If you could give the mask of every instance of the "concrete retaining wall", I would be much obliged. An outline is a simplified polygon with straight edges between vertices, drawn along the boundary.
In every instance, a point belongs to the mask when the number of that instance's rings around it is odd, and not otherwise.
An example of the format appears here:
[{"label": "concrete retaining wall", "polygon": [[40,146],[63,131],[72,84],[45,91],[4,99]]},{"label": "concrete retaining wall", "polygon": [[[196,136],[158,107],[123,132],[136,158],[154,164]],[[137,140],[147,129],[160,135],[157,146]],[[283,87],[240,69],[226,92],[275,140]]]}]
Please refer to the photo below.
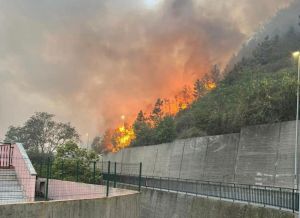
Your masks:
[{"label": "concrete retaining wall", "polygon": [[149,190],[143,189],[141,196],[141,213],[140,218],[212,218],[292,218],[295,216],[290,212],[286,212],[275,209],[261,207],[244,204],[228,202],[224,201],[179,194],[153,190]]},{"label": "concrete retaining wall", "polygon": [[[273,185],[293,188],[295,133],[295,121],[265,125],[251,126],[242,128],[241,132],[236,134],[232,134],[194,138],[183,140],[178,140],[172,143],[134,148],[127,148],[117,153],[104,156],[104,161],[113,161],[127,163],[134,163],[143,162],[143,176],[149,176],[168,177],[175,178],[230,182],[263,185]],[[125,169],[121,173],[127,173]]]},{"label": "concrete retaining wall", "polygon": [[97,199],[79,200],[57,201],[40,202],[30,203],[25,203],[6,205],[0,205],[0,218],[18,218],[22,217],[27,218],[138,218],[140,215],[140,194],[135,193],[126,195],[106,198]]}]

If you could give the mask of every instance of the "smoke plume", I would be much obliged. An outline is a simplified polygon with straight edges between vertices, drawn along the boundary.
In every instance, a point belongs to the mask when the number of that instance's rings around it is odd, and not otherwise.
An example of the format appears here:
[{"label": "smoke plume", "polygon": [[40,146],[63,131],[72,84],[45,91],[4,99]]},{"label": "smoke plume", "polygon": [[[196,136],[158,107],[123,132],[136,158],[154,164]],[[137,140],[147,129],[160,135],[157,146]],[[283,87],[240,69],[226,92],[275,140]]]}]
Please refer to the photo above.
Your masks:
[{"label": "smoke plume", "polygon": [[16,1],[0,1],[0,78],[2,85],[0,97],[0,138],[3,136],[8,126],[20,124],[36,111],[45,111],[56,114],[59,119],[71,122],[78,127],[82,135],[88,132],[93,135],[120,122],[120,116],[124,114],[129,119],[133,119],[137,112],[154,102],[156,98],[173,96],[179,89],[207,73],[213,63],[224,67],[229,59],[252,34],[256,30],[279,9],[286,6],[291,1],[283,0],[229,0],[225,1],[215,0],[157,0],[157,4],[147,5],[141,0],[92,0],[88,1],[76,0],[51,1],[15,0]]}]

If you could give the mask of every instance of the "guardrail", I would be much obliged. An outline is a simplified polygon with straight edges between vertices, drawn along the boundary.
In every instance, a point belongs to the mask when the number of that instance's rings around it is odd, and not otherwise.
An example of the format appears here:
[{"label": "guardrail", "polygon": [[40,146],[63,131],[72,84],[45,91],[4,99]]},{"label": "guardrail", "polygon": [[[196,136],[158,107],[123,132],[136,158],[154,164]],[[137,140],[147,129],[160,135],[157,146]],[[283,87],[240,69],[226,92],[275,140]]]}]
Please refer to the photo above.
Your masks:
[{"label": "guardrail", "polygon": [[11,168],[12,166],[12,162],[13,150],[14,148],[11,143],[2,143],[4,144],[0,144],[0,167],[1,169],[6,168]]},{"label": "guardrail", "polygon": [[[110,175],[110,180],[115,180],[119,183],[121,183],[139,186],[140,183],[143,187],[169,191],[180,192],[202,196],[233,200],[234,201],[238,201],[276,207],[282,209],[290,210],[294,212],[299,210],[299,197],[298,190],[287,188],[266,186],[262,186],[242,184],[215,182],[195,180],[190,180],[178,179],[163,177],[140,177],[129,175],[120,175]],[[105,175],[104,179],[106,179],[108,175]]]},{"label": "guardrail", "polygon": [[111,189],[111,187],[116,188],[116,184],[115,175],[119,172],[121,168],[125,169],[137,175],[137,178],[141,178],[142,168],[142,163],[130,164],[110,162],[111,161],[105,162],[96,160],[92,160],[80,158],[77,159],[73,158],[53,158],[53,160],[49,156],[47,160],[38,158],[36,158],[32,161],[37,170],[38,182],[36,196],[40,199],[48,200],[69,199],[76,199],[89,197],[106,195],[107,197],[112,193],[118,193],[117,189]]}]

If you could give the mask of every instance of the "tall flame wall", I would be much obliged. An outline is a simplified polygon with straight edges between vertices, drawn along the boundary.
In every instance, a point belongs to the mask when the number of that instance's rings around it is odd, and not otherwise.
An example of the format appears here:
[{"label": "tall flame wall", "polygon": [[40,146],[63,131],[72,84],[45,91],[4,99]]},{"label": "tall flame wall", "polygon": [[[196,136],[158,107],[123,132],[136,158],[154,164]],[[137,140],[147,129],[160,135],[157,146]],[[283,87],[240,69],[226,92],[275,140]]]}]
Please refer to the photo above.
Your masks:
[{"label": "tall flame wall", "polygon": [[[132,163],[143,162],[143,176],[152,176],[211,181],[224,182],[233,182],[242,184],[265,185],[294,188],[294,160],[295,138],[295,121],[289,121],[280,123],[254,126],[250,126],[242,128],[240,133],[205,137],[193,138],[182,140],[176,140],[175,142],[158,145],[130,148],[122,150],[117,153],[109,153],[103,157],[104,161],[108,161],[128,163]],[[116,170],[123,173],[135,174],[136,172],[127,172],[128,169],[119,169]]]}]

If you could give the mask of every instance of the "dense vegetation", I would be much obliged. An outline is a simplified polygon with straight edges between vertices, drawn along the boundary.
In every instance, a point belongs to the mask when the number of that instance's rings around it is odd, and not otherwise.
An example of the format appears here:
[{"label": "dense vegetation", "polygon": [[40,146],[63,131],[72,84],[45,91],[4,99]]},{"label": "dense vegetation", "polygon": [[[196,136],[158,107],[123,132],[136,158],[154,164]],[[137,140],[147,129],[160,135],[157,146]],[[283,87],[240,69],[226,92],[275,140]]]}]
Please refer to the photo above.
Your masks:
[{"label": "dense vegetation", "polygon": [[[140,146],[170,142],[178,138],[183,138],[239,132],[242,126],[291,120],[295,119],[296,109],[297,66],[296,61],[292,56],[293,51],[300,49],[300,33],[292,28],[284,34],[267,37],[254,48],[251,55],[244,58],[226,70],[222,77],[218,67],[214,66],[206,75],[196,81],[192,90],[185,88],[183,92],[183,98],[189,99],[192,94],[195,100],[180,106],[180,111],[174,115],[164,112],[166,100],[158,99],[155,104],[151,113],[147,115],[141,110],[132,126],[135,136],[130,146]],[[79,136],[74,127],[67,123],[60,123],[53,121],[54,115],[43,113],[37,113],[26,121],[22,127],[10,127],[6,135],[6,141],[13,142],[23,142],[32,157],[42,155],[39,153],[53,155],[54,151],[58,152],[61,146],[67,146],[69,142],[79,143]],[[109,131],[102,137],[97,137],[93,140],[92,149],[98,153],[112,150],[116,145],[112,142],[119,142],[128,138],[118,136],[128,132],[132,133],[131,128],[124,125],[117,135]],[[75,169],[73,162],[71,169]],[[61,162],[53,164],[58,166]]]},{"label": "dense vegetation", "polygon": [[[71,181],[78,181],[87,183],[91,183],[98,182],[100,174],[94,174],[94,167],[98,161],[98,156],[95,152],[85,149],[81,148],[75,143],[69,140],[67,143],[58,146],[54,155],[48,159],[43,158],[41,159],[31,155],[31,159],[37,171],[39,176],[47,177],[47,171],[48,163],[50,167],[51,178],[64,180]],[[99,166],[96,167],[99,168]]]},{"label": "dense vegetation", "polygon": [[44,112],[37,112],[32,116],[21,126],[10,126],[5,136],[5,142],[9,142],[13,143],[18,142],[22,143],[29,152],[53,153],[59,145],[62,145],[69,141],[79,142],[79,135],[74,127],[70,123],[66,123],[58,122],[54,120],[55,115]]},{"label": "dense vegetation", "polygon": [[242,126],[266,123],[270,123],[295,119],[296,109],[296,90],[297,84],[296,61],[292,57],[292,52],[300,48],[300,33],[291,28],[288,32],[280,36],[277,35],[273,37],[266,36],[264,40],[254,49],[251,56],[243,59],[234,65],[232,69],[228,71],[222,80],[215,80],[218,86],[208,92],[203,87],[205,77],[195,82],[194,89],[196,100],[185,109],[180,111],[174,116],[164,116],[161,109],[162,103],[160,99],[156,103],[152,113],[149,117],[145,117],[142,110],[138,115],[134,124],[134,128],[136,135],[136,139],[132,142],[132,146],[138,146],[169,142],[177,138],[184,138],[207,135],[211,135],[238,132]]},{"label": "dense vegetation", "polygon": [[95,151],[84,149],[77,144],[80,143],[79,136],[75,128],[69,123],[62,123],[54,120],[54,115],[43,112],[37,112],[32,116],[21,126],[12,126],[7,130],[5,141],[13,143],[16,142],[21,142],[27,150],[27,152],[37,172],[39,177],[45,177],[51,173],[51,178],[60,179],[71,181],[77,181],[89,183],[93,183],[99,180],[99,175],[94,174],[94,167],[98,160],[98,156]]}]

